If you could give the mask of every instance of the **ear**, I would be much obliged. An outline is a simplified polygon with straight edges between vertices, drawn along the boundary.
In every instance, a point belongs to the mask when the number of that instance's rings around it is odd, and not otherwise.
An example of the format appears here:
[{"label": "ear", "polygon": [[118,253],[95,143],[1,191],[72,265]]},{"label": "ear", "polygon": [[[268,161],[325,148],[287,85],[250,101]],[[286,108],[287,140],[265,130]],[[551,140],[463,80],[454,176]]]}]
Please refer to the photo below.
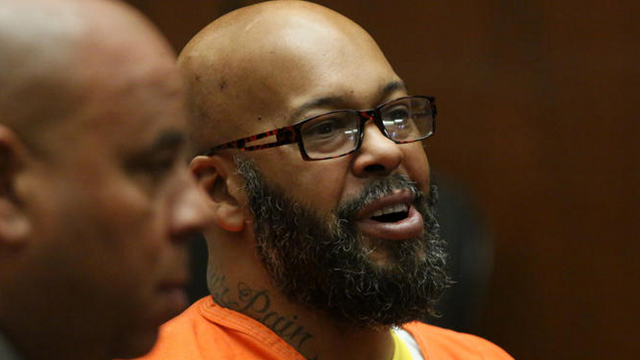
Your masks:
[{"label": "ear", "polygon": [[231,158],[216,155],[210,156],[201,156],[194,157],[190,164],[190,169],[196,178],[199,186],[201,186],[209,196],[211,206],[214,220],[219,227],[231,232],[238,232],[242,231],[249,220],[249,215],[246,209],[246,197],[242,189],[242,184],[241,180],[237,174],[235,164]]},{"label": "ear", "polygon": [[16,191],[15,186],[18,177],[23,170],[26,163],[27,152],[25,147],[12,130],[3,125],[0,125],[0,245],[18,245],[25,242],[30,229],[30,224],[29,219],[22,205],[22,200]]}]

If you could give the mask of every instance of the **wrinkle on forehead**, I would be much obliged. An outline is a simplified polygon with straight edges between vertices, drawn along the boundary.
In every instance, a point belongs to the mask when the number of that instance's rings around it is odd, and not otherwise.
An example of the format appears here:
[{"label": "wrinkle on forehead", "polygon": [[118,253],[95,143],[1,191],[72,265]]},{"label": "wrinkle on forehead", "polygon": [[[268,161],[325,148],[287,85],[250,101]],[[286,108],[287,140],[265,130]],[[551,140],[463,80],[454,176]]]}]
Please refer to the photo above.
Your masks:
[{"label": "wrinkle on forehead", "polygon": [[286,106],[296,102],[295,95],[308,93],[312,82],[319,83],[323,78],[331,76],[331,64],[343,67],[347,64],[357,70],[358,59],[345,59],[346,54],[354,48],[362,51],[362,55],[387,63],[384,56],[368,33],[349,19],[331,10],[315,4],[297,1],[278,1],[262,3],[239,9],[216,20],[195,36],[180,54],[179,63],[185,71],[189,91],[192,114],[192,139],[198,152],[214,145],[282,125],[268,122],[288,119],[292,112]]}]

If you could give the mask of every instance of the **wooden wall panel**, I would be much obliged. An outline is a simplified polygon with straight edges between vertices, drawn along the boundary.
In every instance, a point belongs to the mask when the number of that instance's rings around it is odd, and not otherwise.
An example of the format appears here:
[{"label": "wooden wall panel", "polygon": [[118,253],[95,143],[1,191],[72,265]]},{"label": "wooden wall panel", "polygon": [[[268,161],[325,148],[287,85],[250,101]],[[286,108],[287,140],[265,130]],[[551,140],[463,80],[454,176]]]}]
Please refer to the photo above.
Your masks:
[{"label": "wooden wall panel", "polygon": [[[318,0],[359,22],[375,37],[398,72],[414,92],[437,96],[440,113],[437,136],[429,140],[428,149],[432,166],[467,185],[488,220],[496,241],[494,273],[480,333],[499,344],[521,360],[551,359],[576,360],[636,358],[640,352],[640,260],[640,169],[640,28],[638,24],[639,1],[546,1],[540,0],[477,2],[448,1]],[[248,1],[171,1],[131,0],[160,26],[178,50],[197,30],[223,12]]]}]

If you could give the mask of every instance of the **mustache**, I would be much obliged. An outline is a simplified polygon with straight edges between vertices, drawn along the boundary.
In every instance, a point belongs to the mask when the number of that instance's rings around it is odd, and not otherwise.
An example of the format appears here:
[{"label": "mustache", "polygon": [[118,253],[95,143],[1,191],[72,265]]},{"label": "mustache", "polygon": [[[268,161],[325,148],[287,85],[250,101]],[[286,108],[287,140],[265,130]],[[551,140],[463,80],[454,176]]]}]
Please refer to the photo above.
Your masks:
[{"label": "mustache", "polygon": [[[356,198],[344,201],[338,205],[334,213],[337,219],[346,220],[346,221],[353,220],[360,209],[369,203],[391,194],[396,191],[401,190],[408,190],[415,196],[414,205],[418,204],[422,204],[426,196],[420,189],[415,181],[411,180],[407,175],[401,174],[392,174],[384,178],[373,179],[366,183],[363,190]],[[423,212],[423,206],[417,206],[418,211]]]}]

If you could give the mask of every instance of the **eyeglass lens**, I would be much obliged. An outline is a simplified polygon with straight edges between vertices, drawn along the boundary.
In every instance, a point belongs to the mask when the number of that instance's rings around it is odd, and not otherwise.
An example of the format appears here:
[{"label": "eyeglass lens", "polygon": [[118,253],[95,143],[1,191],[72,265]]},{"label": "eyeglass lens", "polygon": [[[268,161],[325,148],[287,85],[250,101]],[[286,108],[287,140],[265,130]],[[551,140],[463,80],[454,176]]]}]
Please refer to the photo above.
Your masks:
[{"label": "eyeglass lens", "polygon": [[[300,130],[304,149],[308,157],[314,159],[338,156],[348,153],[357,148],[360,137],[361,126],[363,123],[358,111],[347,110],[333,112],[316,118],[303,124]],[[397,143],[403,143],[417,141],[428,137],[432,132],[433,117],[430,101],[426,98],[415,97],[402,99],[386,104],[379,109],[381,120],[386,132],[385,136]]]}]

